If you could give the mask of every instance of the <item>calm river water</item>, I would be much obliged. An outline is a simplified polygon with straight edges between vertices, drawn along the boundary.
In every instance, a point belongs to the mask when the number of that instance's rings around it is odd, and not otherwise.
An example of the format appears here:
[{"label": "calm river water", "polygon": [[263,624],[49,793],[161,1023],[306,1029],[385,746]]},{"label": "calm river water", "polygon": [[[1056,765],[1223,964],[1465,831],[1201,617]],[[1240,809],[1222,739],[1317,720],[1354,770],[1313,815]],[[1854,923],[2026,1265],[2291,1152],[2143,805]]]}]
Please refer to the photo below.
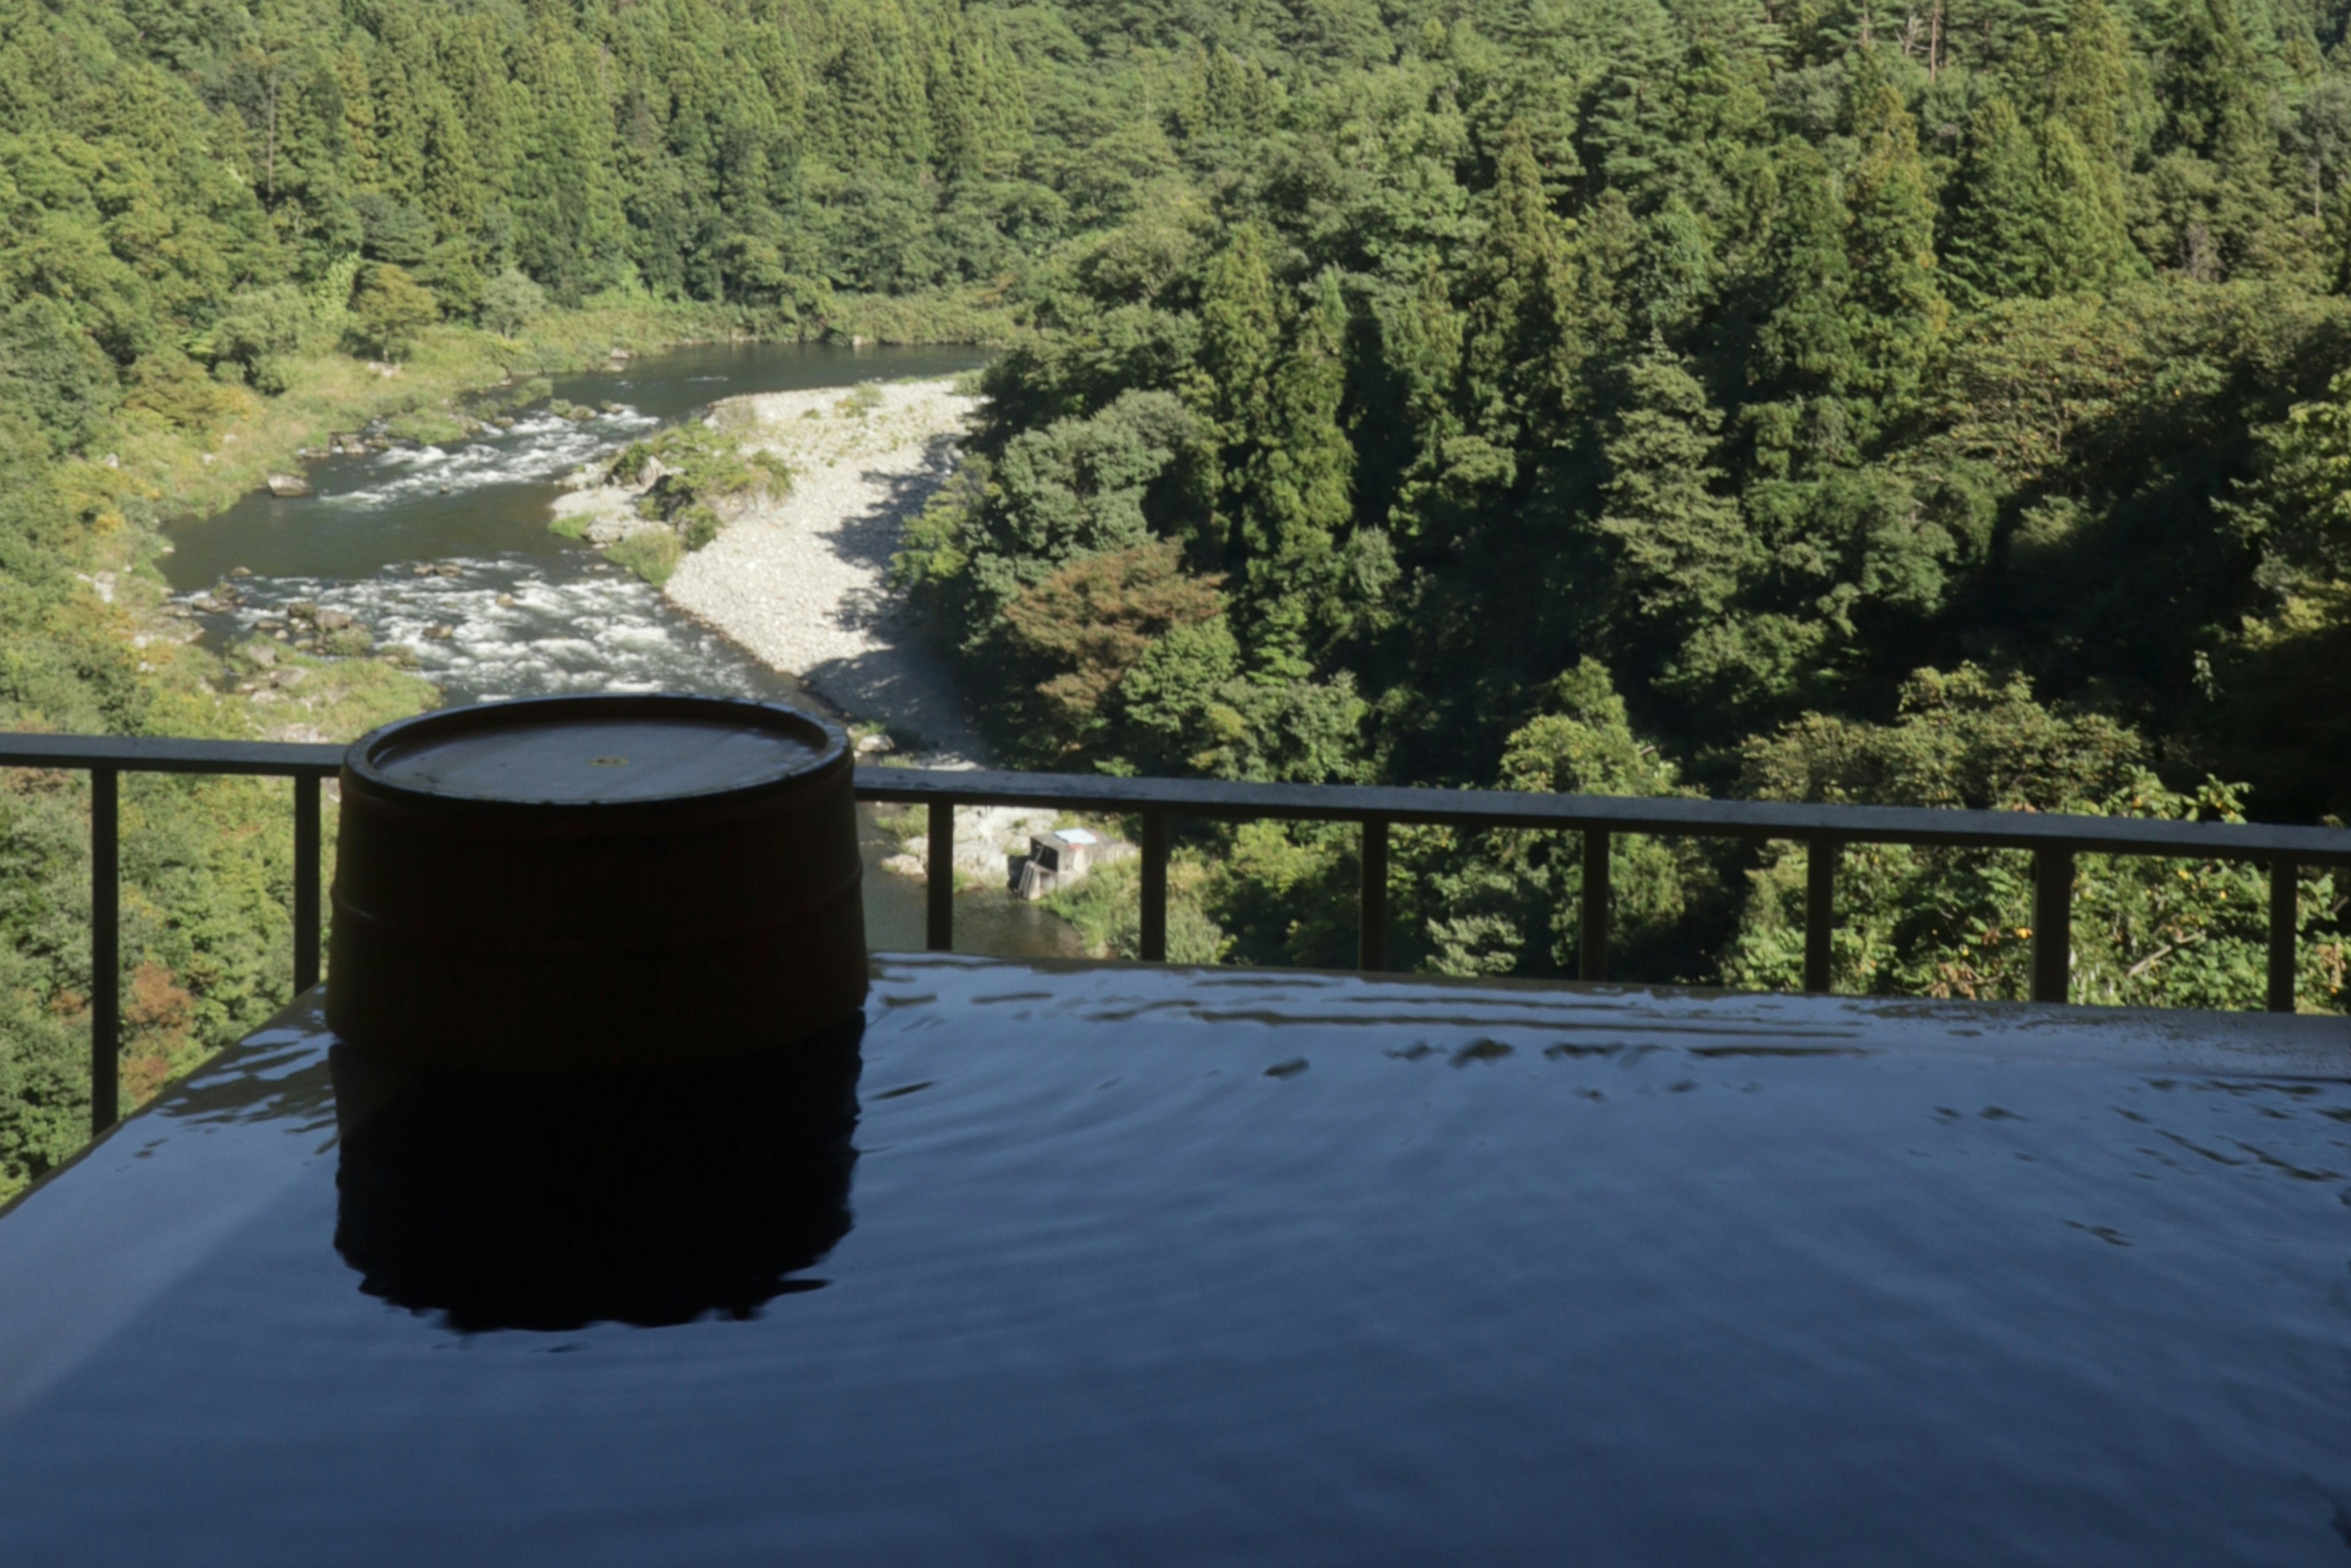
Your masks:
[{"label": "calm river water", "polygon": [[[314,461],[305,469],[315,494],[284,500],[260,491],[222,513],[177,524],[163,564],[172,591],[200,603],[237,568],[237,603],[202,617],[214,642],[242,638],[298,600],[353,614],[383,645],[406,644],[450,704],[595,691],[690,691],[808,702],[798,681],[768,669],[583,544],[549,533],[549,506],[572,468],[727,396],[956,372],[984,362],[975,350],[787,344],[697,346],[635,359],[621,369],[556,377],[556,396],[605,411],[576,423],[537,406],[518,412],[515,428],[444,446],[412,446]],[[1079,947],[1066,924],[1005,895],[980,891],[958,895],[957,948],[1006,956],[1075,955]],[[896,844],[862,810],[869,868],[865,884],[869,943],[878,950],[921,947],[922,886],[876,868]]]}]

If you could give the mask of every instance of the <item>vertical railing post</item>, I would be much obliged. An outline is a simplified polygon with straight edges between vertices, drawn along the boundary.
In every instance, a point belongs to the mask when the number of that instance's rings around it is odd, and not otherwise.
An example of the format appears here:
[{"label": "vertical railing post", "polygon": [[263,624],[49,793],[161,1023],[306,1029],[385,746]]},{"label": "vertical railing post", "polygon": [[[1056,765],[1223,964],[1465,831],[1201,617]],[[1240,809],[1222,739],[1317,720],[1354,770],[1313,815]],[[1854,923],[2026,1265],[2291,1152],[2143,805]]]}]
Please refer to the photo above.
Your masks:
[{"label": "vertical railing post", "polygon": [[1826,994],[1832,990],[1832,948],[1834,883],[1840,847],[1836,841],[1823,837],[1807,841],[1803,986],[1807,993]]},{"label": "vertical railing post", "polygon": [[320,779],[314,775],[298,775],[293,779],[294,817],[293,987],[298,996],[317,985],[319,977],[321,868]]},{"label": "vertical railing post", "polygon": [[926,867],[926,949],[939,952],[952,951],[955,879],[955,807],[951,800],[935,799],[927,806],[928,858]]},{"label": "vertical railing post", "polygon": [[93,1136],[109,1129],[119,1118],[120,941],[119,813],[119,774],[114,768],[98,767],[91,769],[92,983],[90,1054],[91,1080],[90,1116]]},{"label": "vertical railing post", "polygon": [[1141,959],[1150,962],[1165,962],[1166,957],[1167,884],[1168,851],[1166,817],[1160,811],[1145,810],[1143,815],[1140,877],[1139,940]]},{"label": "vertical railing post", "polygon": [[2071,958],[2070,925],[2074,859],[2071,850],[2045,849],[2035,852],[2032,968],[2032,1000],[2063,1003],[2069,999]]},{"label": "vertical railing post", "polygon": [[1586,828],[1583,833],[1581,933],[1579,978],[1587,982],[1601,982],[1606,979],[1610,901],[1610,831],[1601,828]]},{"label": "vertical railing post", "polygon": [[2269,898],[2266,1007],[2269,1011],[2291,1013],[2296,1010],[2296,988],[2299,868],[2294,862],[2282,858],[2272,862]]},{"label": "vertical railing post", "polygon": [[1388,822],[1381,818],[1366,818],[1361,825],[1361,880],[1359,893],[1359,969],[1368,973],[1387,968],[1386,943],[1388,863]]}]

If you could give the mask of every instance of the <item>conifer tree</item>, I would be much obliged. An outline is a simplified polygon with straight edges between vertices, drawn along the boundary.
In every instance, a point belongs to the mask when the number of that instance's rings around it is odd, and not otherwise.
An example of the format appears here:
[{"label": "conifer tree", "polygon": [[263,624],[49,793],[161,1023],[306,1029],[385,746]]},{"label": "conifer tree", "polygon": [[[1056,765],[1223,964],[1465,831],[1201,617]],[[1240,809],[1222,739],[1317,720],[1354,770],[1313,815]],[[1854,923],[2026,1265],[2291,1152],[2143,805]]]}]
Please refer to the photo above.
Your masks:
[{"label": "conifer tree", "polygon": [[1564,409],[1566,373],[1573,345],[1568,331],[1563,234],[1546,195],[1525,128],[1513,121],[1503,136],[1489,225],[1468,266],[1468,320],[1464,351],[1465,382],[1472,423],[1496,445],[1515,446],[1552,427]]},{"label": "conifer tree", "polygon": [[1646,310],[1643,288],[1649,277],[1643,265],[1652,237],[1621,190],[1604,189],[1585,208],[1564,240],[1559,349],[1552,361],[1560,409],[1570,409],[1583,400],[1579,372],[1588,359],[1624,350],[1641,340]]},{"label": "conifer tree", "polygon": [[502,206],[510,191],[515,152],[508,93],[508,78],[496,29],[487,16],[465,17],[444,42],[443,71],[451,99],[463,121],[479,189],[479,204],[486,212]]},{"label": "conifer tree", "polygon": [[544,21],[525,42],[519,60],[518,83],[528,93],[531,110],[527,154],[518,166],[515,205],[523,240],[518,247],[524,270],[563,298],[572,298],[615,282],[625,250],[625,219],[613,187],[612,121],[596,74],[568,38]]},{"label": "conifer tree", "polygon": [[2161,89],[2164,115],[2154,176],[2170,256],[2159,257],[2196,278],[2216,281],[2228,274],[2286,271],[2301,259],[2289,220],[2294,204],[2284,199],[2275,182],[2276,141],[2269,131],[2262,68],[2235,0],[2180,0],[2168,37]]},{"label": "conifer tree", "polygon": [[1993,96],[1979,108],[1971,121],[1957,183],[1957,202],[1944,258],[1952,293],[1963,305],[1979,308],[2013,296],[2044,294],[2047,271],[2039,220],[2043,203],[2041,148],[2006,96]]},{"label": "conifer tree", "polygon": [[[1443,268],[1433,256],[1425,261],[1416,287],[1377,306],[1381,363],[1398,386],[1402,426],[1411,434],[1410,453],[1385,453],[1398,478],[1386,522],[1401,535],[1408,538],[1421,531],[1421,507],[1442,479],[1447,445],[1463,429],[1458,407],[1465,319],[1454,304]],[[1375,465],[1382,455],[1367,447]]]},{"label": "conifer tree", "polygon": [[2070,126],[2089,155],[2114,172],[2119,187],[2121,173],[2133,166],[2151,132],[2158,113],[2123,24],[2101,0],[2075,0],[2056,50],[2055,65],[2047,86],[2046,103],[2049,113]]},{"label": "conifer tree", "polygon": [[1433,256],[1425,262],[1416,288],[1382,313],[1383,359],[1402,384],[1405,412],[1424,453],[1434,453],[1461,427],[1453,403],[1460,372],[1464,329],[1463,316],[1453,303],[1444,270]]},{"label": "conifer tree", "polygon": [[1799,449],[1808,446],[1821,456],[1840,456],[1844,437],[1844,399],[1852,381],[1857,352],[1846,306],[1853,288],[1853,268],[1847,247],[1848,215],[1827,162],[1818,151],[1803,141],[1790,141],[1780,148],[1771,171],[1776,195],[1763,264],[1769,308],[1757,331],[1753,372],[1760,396],[1745,412],[1755,431],[1756,458],[1767,473],[1785,474]]},{"label": "conifer tree", "polygon": [[998,166],[1013,156],[1028,128],[1027,106],[1017,79],[1018,67],[1003,46],[992,13],[968,10],[957,14],[948,24],[944,46],[935,51],[935,68],[929,89],[934,125],[933,139],[942,166],[951,173],[970,175]]},{"label": "conifer tree", "polygon": [[1322,273],[1311,302],[1300,313],[1290,342],[1271,379],[1268,438],[1248,476],[1241,517],[1247,551],[1240,600],[1245,641],[1256,669],[1279,679],[1298,679],[1311,674],[1314,617],[1329,597],[1336,540],[1349,524],[1354,454],[1339,419],[1345,385],[1344,344],[1348,314],[1335,271]]},{"label": "conifer tree", "polygon": [[[375,161],[375,188],[404,204],[422,207],[427,141],[422,108],[417,101],[416,86],[397,46],[387,42],[379,44],[369,72]],[[412,28],[401,28],[398,37],[413,49],[416,41]]]},{"label": "conifer tree", "polygon": [[1699,622],[1719,615],[1738,591],[1759,555],[1735,503],[1721,493],[1727,477],[1716,460],[1721,416],[1684,361],[1656,335],[1626,373],[1628,397],[1604,448],[1609,469],[1597,530],[1616,546],[1616,598],[1623,612],[1667,630],[1674,643]]},{"label": "conifer tree", "polygon": [[2108,292],[2146,270],[2128,234],[2122,188],[2115,166],[2064,118],[2053,118],[2043,127],[2039,241],[2046,259],[2043,290],[2050,294],[2088,290]]},{"label": "conifer tree", "polygon": [[2262,119],[2260,68],[2234,0],[2180,0],[2168,42],[2164,85],[2164,144],[2222,164],[2243,164],[2253,156],[2259,143]]},{"label": "conifer tree", "polygon": [[1917,128],[1875,49],[1863,49],[1855,72],[1852,117],[1860,155],[1847,181],[1851,224],[1847,233],[1854,282],[1846,315],[1859,359],[1854,383],[1878,403],[1876,421],[1882,422],[1914,394],[1940,343],[1949,312],[1937,275],[1934,237],[1937,211],[1917,143]]},{"label": "conifer tree", "polygon": [[1210,541],[1207,553],[1241,559],[1249,546],[1230,508],[1262,443],[1268,440],[1272,372],[1279,347],[1280,325],[1260,233],[1254,225],[1242,225],[1207,264],[1200,287],[1200,341],[1196,371],[1183,383],[1186,402],[1208,425],[1199,483],[1217,504],[1217,515],[1203,520],[1199,536]]},{"label": "conifer tree", "polygon": [[1654,332],[1675,333],[1692,323],[1711,287],[1712,257],[1707,237],[1697,216],[1677,191],[1643,225],[1641,247],[1631,290],[1647,320],[1641,324]]},{"label": "conifer tree", "polygon": [[381,190],[385,181],[376,150],[372,89],[367,61],[354,43],[346,43],[334,59],[333,74],[343,118],[342,139],[350,151],[349,174],[359,186]]},{"label": "conifer tree", "polygon": [[1202,373],[1196,390],[1195,406],[1217,421],[1228,444],[1240,444],[1259,437],[1267,420],[1271,371],[1279,339],[1280,323],[1261,232],[1252,224],[1237,226],[1228,243],[1210,261],[1201,286],[1199,367]]}]

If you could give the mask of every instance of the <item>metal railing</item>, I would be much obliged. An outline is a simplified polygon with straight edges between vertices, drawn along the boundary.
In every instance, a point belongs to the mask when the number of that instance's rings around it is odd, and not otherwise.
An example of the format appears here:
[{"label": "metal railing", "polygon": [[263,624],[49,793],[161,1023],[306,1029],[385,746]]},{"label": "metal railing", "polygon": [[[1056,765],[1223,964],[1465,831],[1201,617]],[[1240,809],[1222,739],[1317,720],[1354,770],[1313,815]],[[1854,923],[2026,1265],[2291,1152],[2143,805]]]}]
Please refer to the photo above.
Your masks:
[{"label": "metal railing", "polygon": [[[1801,841],[1807,852],[1803,988],[1828,992],[1836,856],[1847,842],[2030,852],[2034,857],[2032,999],[2063,1003],[2068,991],[2074,856],[2086,853],[2223,860],[2269,865],[2266,1005],[2273,1012],[2294,1009],[2298,873],[2303,866],[2351,865],[2351,831],[2269,824],[2237,824],[1975,810],[1376,787],[1346,787],[865,767],[856,772],[858,799],[928,807],[927,947],[946,951],[953,945],[955,807],[1023,806],[1141,818],[1140,946],[1144,960],[1165,960],[1169,820],[1173,818],[1352,821],[1362,831],[1358,967],[1370,972],[1386,968],[1388,831],[1393,824],[1577,831],[1582,837],[1579,979],[1606,979],[1612,835],[1705,836]],[[339,772],[344,748],[336,746],[0,733],[0,767],[86,771],[92,777],[92,1127],[101,1131],[117,1118],[120,999],[118,806],[120,776],[133,772],[287,777],[295,784],[294,983],[298,994],[318,981],[320,941],[320,780]]]}]

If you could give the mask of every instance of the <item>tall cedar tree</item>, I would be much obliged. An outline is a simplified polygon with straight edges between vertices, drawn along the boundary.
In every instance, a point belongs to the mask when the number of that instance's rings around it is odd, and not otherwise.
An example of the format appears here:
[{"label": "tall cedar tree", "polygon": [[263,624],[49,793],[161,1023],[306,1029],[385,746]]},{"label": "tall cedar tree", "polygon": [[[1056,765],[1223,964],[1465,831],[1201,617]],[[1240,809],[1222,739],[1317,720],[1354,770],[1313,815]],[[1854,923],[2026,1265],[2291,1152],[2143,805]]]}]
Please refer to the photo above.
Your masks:
[{"label": "tall cedar tree", "polygon": [[1854,383],[1874,404],[1874,425],[1890,423],[1916,394],[1940,344],[1949,310],[1940,290],[1934,246],[1937,209],[1917,141],[1917,127],[1876,49],[1864,48],[1855,71],[1852,118],[1860,155],[1846,183],[1852,219],[1847,233],[1854,284],[1845,312],[1859,361]]},{"label": "tall cedar tree", "polygon": [[[1627,398],[1604,450],[1610,472],[1596,528],[1615,544],[1618,612],[1649,623],[1651,638],[1662,631],[1667,653],[1695,626],[1722,614],[1759,558],[1736,504],[1723,493],[1727,476],[1716,459],[1721,416],[1681,358],[1655,338],[1627,372]],[[1627,628],[1631,640],[1645,640],[1642,627]]]},{"label": "tall cedar tree", "polygon": [[1249,474],[1241,515],[1247,551],[1240,597],[1245,640],[1256,669],[1280,679],[1300,679],[1311,673],[1317,613],[1332,596],[1336,542],[1349,523],[1354,453],[1339,418],[1345,384],[1346,307],[1335,272],[1326,271],[1318,278],[1311,302],[1301,310],[1271,383],[1268,437]]}]

